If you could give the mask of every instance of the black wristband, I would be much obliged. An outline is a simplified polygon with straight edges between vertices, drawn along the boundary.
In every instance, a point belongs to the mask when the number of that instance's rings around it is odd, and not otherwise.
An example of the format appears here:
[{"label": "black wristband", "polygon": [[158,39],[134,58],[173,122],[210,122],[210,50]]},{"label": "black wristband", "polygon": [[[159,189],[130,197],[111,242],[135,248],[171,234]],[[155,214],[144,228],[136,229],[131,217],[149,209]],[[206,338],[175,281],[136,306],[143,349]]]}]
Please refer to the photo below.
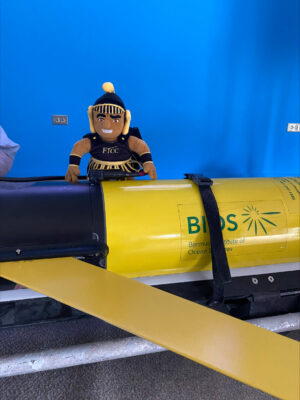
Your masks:
[{"label": "black wristband", "polygon": [[80,165],[81,157],[80,157],[76,155],[71,154],[69,158],[69,164],[74,165],[80,166],[78,165]]},{"label": "black wristband", "polygon": [[143,165],[146,162],[152,162],[152,158],[151,153],[145,153],[141,155],[140,158],[140,159]]}]

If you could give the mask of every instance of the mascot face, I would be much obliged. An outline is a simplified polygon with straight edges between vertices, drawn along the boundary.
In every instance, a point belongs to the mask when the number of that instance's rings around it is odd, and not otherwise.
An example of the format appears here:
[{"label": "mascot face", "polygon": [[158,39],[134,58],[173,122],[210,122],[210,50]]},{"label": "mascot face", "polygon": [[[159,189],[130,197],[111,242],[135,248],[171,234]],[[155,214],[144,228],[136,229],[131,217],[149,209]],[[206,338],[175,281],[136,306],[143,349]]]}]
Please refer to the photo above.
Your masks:
[{"label": "mascot face", "polygon": [[104,114],[93,110],[93,121],[95,130],[100,137],[105,141],[112,142],[116,141],[118,137],[122,132],[124,125],[124,113],[120,114]]}]

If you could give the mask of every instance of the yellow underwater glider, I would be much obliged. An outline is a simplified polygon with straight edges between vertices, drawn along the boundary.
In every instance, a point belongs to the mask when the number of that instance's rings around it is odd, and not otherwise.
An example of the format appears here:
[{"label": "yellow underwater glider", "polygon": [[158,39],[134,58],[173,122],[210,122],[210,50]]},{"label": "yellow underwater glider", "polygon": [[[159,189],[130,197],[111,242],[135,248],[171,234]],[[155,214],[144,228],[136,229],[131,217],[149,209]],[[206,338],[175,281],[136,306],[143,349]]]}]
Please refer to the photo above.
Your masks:
[{"label": "yellow underwater glider", "polygon": [[[299,311],[300,297],[299,266],[299,194],[300,178],[286,178],[216,179],[212,181],[188,175],[189,179],[157,181],[139,180],[116,180],[100,181],[92,179],[72,185],[57,181],[0,181],[0,276],[42,293],[63,303],[90,314],[240,381],[283,399],[300,399],[300,347],[298,342],[250,324],[242,319]],[[156,288],[144,283],[155,284]]]}]

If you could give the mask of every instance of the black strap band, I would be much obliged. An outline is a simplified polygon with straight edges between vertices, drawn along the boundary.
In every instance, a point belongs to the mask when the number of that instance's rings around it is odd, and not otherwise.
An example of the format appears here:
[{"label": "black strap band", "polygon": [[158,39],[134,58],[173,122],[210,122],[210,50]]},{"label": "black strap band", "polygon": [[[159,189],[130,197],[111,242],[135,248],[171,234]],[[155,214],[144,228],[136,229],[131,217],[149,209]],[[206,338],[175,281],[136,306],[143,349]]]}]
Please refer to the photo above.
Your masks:
[{"label": "black strap band", "polygon": [[212,180],[202,175],[194,174],[185,174],[186,178],[192,180],[199,188],[208,223],[210,235],[212,260],[212,266],[214,285],[213,302],[222,302],[224,297],[224,284],[231,282],[231,276],[226,253],[222,233],[219,211],[215,197],[211,189],[213,182]]},{"label": "black strap band", "polygon": [[71,154],[69,158],[69,164],[74,165],[78,165],[78,166],[80,165],[81,157],[76,155]]},{"label": "black strap band", "polygon": [[145,153],[140,156],[140,159],[142,164],[146,162],[152,162],[152,157],[150,151],[149,153]]}]

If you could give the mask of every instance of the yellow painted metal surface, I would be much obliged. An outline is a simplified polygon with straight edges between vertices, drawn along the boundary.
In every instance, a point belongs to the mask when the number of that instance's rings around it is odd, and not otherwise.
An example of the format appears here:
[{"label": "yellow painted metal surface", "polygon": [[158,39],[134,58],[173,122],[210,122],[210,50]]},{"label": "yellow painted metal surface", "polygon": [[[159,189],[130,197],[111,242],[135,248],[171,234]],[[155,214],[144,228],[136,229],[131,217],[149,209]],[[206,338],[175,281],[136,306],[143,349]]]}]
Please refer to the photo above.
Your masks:
[{"label": "yellow painted metal surface", "polygon": [[[107,241],[110,250],[107,261],[108,270],[131,277],[205,270],[211,269],[210,243],[208,227],[198,187],[189,180],[170,180],[166,181],[130,181],[104,182],[103,187],[106,213]],[[215,179],[212,188],[219,206],[224,240],[230,267],[233,268],[299,261],[299,211],[300,207],[299,198],[300,178],[248,178],[246,179]]]},{"label": "yellow painted metal surface", "polygon": [[0,276],[11,280],[52,297],[62,302],[100,318],[112,324],[158,344],[215,370],[280,398],[288,400],[299,400],[300,352],[299,343],[295,341],[175,296],[127,278],[71,258],[60,259],[27,261],[0,263]]}]

